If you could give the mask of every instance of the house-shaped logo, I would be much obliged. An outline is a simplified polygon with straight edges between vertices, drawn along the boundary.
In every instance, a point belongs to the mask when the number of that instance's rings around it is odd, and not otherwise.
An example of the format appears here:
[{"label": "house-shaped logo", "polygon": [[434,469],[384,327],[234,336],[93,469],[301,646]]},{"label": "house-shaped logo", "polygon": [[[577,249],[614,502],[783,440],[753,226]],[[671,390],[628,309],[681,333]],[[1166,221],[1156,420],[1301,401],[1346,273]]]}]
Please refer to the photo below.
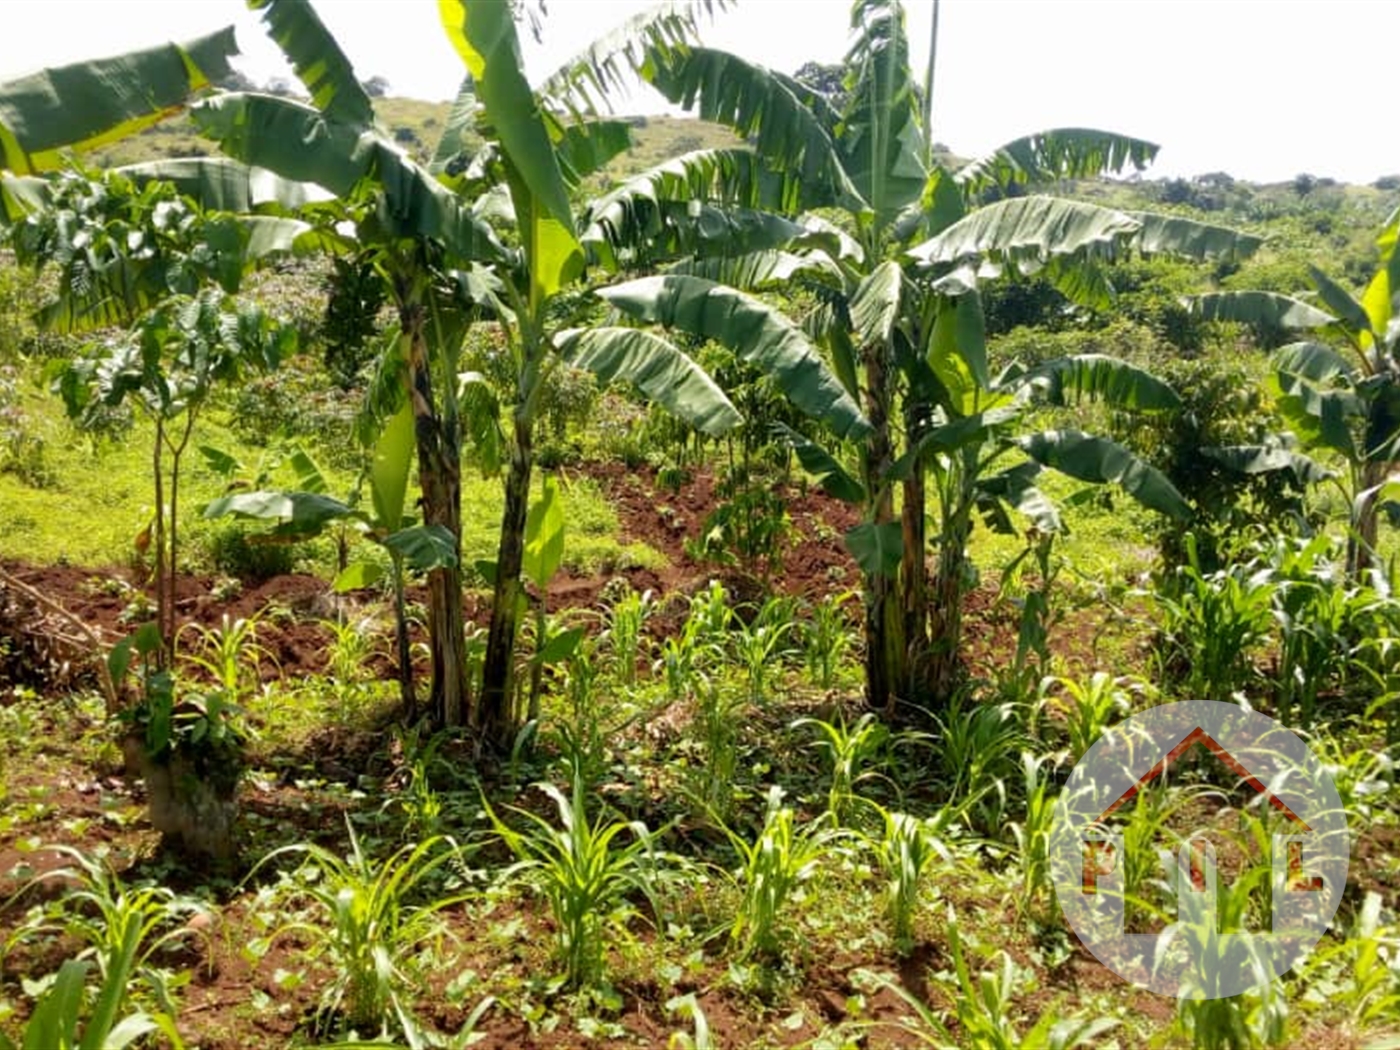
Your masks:
[{"label": "house-shaped logo", "polygon": [[[1325,888],[1321,875],[1304,874],[1303,851],[1313,829],[1282,799],[1262,783],[1200,726],[1195,727],[1155,764],[1096,817],[1083,841],[1082,890],[1084,894],[1097,894],[1099,879],[1112,873],[1122,852],[1122,837],[1108,831],[1107,819],[1135,798],[1142,787],[1162,776],[1196,744],[1203,746],[1265,802],[1287,819],[1294,829],[1292,834],[1274,834],[1272,855],[1275,917],[1288,900],[1286,893],[1318,893]],[[1178,903],[1183,908],[1190,908],[1194,914],[1214,914],[1218,887],[1213,847],[1203,837],[1195,837],[1184,845],[1178,869]]]},{"label": "house-shaped logo", "polygon": [[[1256,984],[1260,960],[1275,974],[1283,973],[1326,930],[1344,889],[1348,848],[1345,817],[1330,779],[1300,739],[1267,716],[1230,704],[1200,701],[1151,708],[1110,731],[1080,760],[1059,799],[1051,842],[1051,867],[1062,909],[1084,945],[1122,977],[1165,994],[1217,997],[1237,994]],[[1260,807],[1279,816],[1270,842],[1268,912],[1244,930],[1237,914],[1227,933],[1220,919],[1222,894],[1254,883],[1222,883],[1214,845],[1201,831],[1187,836],[1176,852],[1142,840],[1141,825],[1128,838],[1109,823],[1115,814],[1126,817],[1145,786],[1166,781],[1166,773],[1199,744],[1257,798]],[[1128,904],[1164,884],[1175,897],[1175,916],[1160,933],[1129,933],[1125,921]]]}]

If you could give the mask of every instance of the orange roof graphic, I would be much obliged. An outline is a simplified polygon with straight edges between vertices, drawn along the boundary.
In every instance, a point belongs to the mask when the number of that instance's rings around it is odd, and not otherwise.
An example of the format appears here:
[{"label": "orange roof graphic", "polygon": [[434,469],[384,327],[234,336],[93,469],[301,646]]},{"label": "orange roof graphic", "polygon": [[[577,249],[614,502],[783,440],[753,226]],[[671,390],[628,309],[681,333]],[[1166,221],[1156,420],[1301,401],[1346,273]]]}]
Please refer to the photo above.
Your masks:
[{"label": "orange roof graphic", "polygon": [[1099,815],[1091,824],[1100,823],[1136,796],[1140,788],[1153,779],[1164,773],[1170,763],[1177,759],[1196,743],[1201,743],[1257,793],[1266,798],[1273,807],[1281,812],[1305,831],[1311,831],[1310,826],[1276,795],[1271,792],[1202,728],[1197,726]]}]

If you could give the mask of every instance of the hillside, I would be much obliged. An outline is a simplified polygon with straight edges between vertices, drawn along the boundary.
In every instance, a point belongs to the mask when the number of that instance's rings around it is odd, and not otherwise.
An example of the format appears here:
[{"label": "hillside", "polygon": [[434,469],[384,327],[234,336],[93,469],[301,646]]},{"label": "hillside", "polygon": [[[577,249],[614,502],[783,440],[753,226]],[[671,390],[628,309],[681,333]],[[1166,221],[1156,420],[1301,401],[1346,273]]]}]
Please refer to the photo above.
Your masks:
[{"label": "hillside", "polygon": [[[634,146],[610,165],[608,175],[619,179],[690,150],[731,146],[739,140],[727,129],[694,119],[663,116],[628,117],[634,128]],[[99,167],[112,167],[161,159],[204,155],[212,151],[213,144],[199,136],[191,119],[182,114],[92,154],[92,162]],[[404,98],[382,98],[374,101],[380,124],[419,160],[427,162],[447,120],[451,105]]]}]

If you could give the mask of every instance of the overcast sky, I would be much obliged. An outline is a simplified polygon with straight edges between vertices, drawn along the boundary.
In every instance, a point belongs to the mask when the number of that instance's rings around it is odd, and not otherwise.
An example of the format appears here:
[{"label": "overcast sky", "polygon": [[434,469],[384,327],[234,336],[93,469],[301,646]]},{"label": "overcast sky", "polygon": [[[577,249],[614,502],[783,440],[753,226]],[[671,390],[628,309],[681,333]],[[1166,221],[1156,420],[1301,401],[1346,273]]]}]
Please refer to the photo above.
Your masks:
[{"label": "overcast sky", "polygon": [[[1400,23],[1397,0],[956,0],[943,0],[935,96],[934,137],[965,156],[981,153],[1020,135],[1055,126],[1099,127],[1151,139],[1163,147],[1149,175],[1190,175],[1222,170],[1254,181],[1283,181],[1303,172],[1362,184],[1400,170],[1400,146],[1389,117]],[[0,77],[194,35],[235,23],[242,52],[241,67],[260,83],[285,72],[253,13],[237,0],[3,0],[8,29],[0,43]],[[395,94],[431,99],[452,98],[463,68],[439,27],[436,0],[321,0],[315,5],[363,77],[384,76]],[[838,63],[846,50],[849,4],[844,0],[741,0],[704,29],[704,41],[789,73],[807,59]],[[640,0],[548,0],[543,48],[524,35],[531,74],[537,80],[643,4]],[[907,0],[915,67],[927,61],[931,0]],[[641,87],[618,107],[621,112],[659,112],[660,97]]]}]

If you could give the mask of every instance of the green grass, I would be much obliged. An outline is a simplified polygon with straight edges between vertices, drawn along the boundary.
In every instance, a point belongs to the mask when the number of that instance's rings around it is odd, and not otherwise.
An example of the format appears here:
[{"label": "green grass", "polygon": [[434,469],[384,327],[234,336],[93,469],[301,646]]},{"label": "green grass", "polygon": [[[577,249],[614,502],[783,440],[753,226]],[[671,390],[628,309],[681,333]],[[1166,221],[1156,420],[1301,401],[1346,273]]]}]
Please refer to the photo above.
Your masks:
[{"label": "green grass", "polygon": [[[66,563],[91,566],[126,565],[135,557],[134,539],[150,520],[154,503],[151,463],[152,426],[141,418],[121,440],[96,443],[70,426],[56,397],[31,384],[22,384],[21,405],[27,431],[43,440],[41,462],[45,483],[38,487],[9,472],[0,472],[0,503],[4,508],[5,529],[0,529],[0,557],[19,558],[35,564]],[[227,524],[203,520],[199,508],[223,492],[224,480],[207,467],[196,448],[210,444],[253,466],[270,452],[240,439],[230,427],[227,412],[211,409],[201,417],[183,463],[180,494],[181,568],[209,571],[208,543],[215,529]],[[664,555],[641,543],[622,544],[615,510],[591,479],[575,478],[566,482],[566,566],[589,573],[634,566],[656,568],[665,564]],[[467,565],[495,557],[503,504],[501,481],[471,473],[463,478],[463,561]],[[329,577],[334,571],[334,543],[327,539],[303,547],[297,568]],[[355,474],[321,463],[333,494],[346,495],[355,485]],[[292,479],[285,471],[273,474],[273,485],[292,485]],[[364,544],[351,557],[372,557],[374,552]]]},{"label": "green grass", "polygon": [[[0,531],[0,555],[40,563],[64,562],[93,566],[128,563],[134,556],[134,539],[150,520],[154,505],[151,459],[152,426],[142,419],[119,441],[94,442],[70,426],[56,397],[37,389],[25,390],[21,403],[28,429],[43,440],[42,465],[48,481],[39,488],[10,472],[0,473],[0,502],[4,507],[5,528]],[[220,493],[221,481],[200,464],[199,455],[193,447],[186,453],[180,493],[181,526],[186,553],[196,553],[210,526],[199,520],[197,507]],[[198,426],[193,444],[213,444],[243,459],[256,459],[259,451],[238,440],[212,412]]]}]

